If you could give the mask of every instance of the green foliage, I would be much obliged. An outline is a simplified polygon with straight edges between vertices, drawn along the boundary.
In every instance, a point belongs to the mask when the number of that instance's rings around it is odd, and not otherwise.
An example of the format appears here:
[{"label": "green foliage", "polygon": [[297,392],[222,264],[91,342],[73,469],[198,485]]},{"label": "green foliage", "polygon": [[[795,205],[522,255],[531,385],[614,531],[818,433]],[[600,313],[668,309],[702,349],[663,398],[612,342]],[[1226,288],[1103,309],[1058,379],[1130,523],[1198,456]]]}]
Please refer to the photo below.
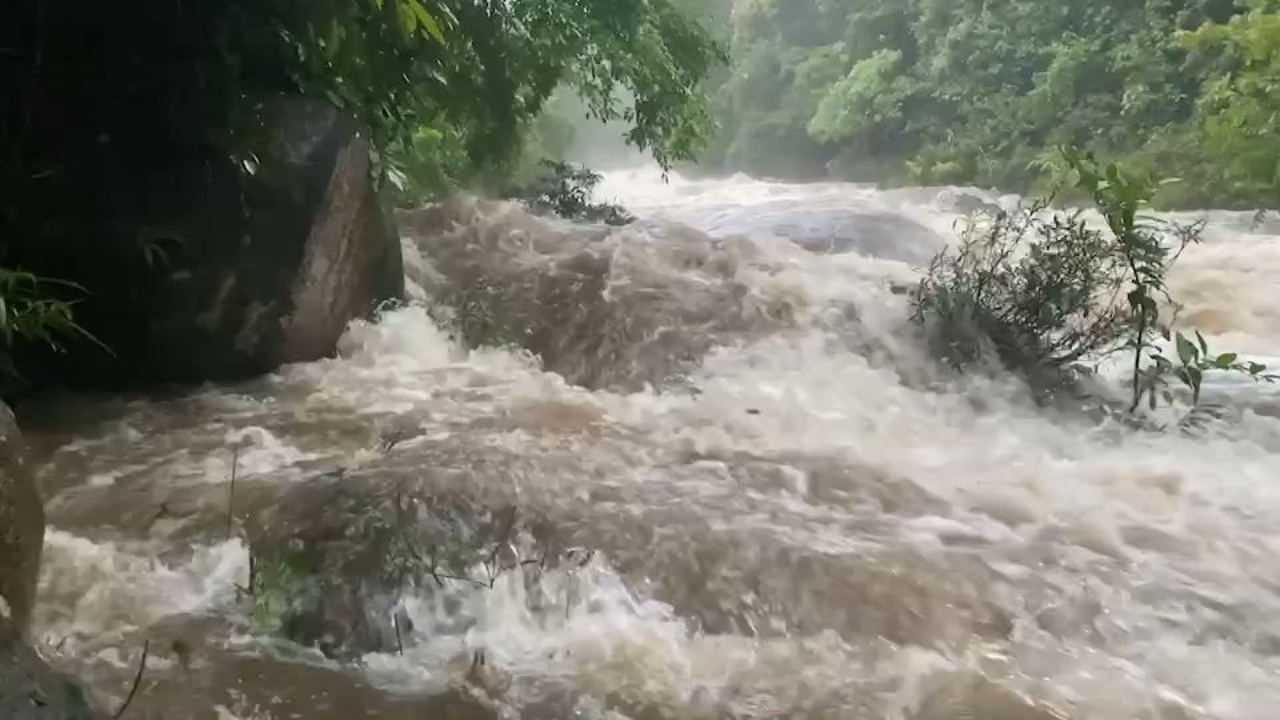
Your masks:
[{"label": "green foliage", "polygon": [[63,4],[38,2],[34,19],[17,7],[4,12],[5,25],[19,30],[21,37],[3,47],[0,91],[13,101],[0,110],[0,235],[29,238],[34,246],[47,236],[92,252],[135,219],[165,212],[149,206],[145,190],[171,176],[195,185],[191,175],[221,176],[228,157],[246,174],[268,174],[274,159],[266,156],[276,97],[300,95],[329,101],[357,118],[367,130],[379,163],[401,202],[413,202],[462,184],[494,185],[514,170],[528,139],[548,140],[551,158],[565,139],[539,120],[550,95],[560,87],[582,96],[586,112],[600,120],[625,122],[627,142],[653,155],[664,166],[693,157],[713,129],[702,81],[724,54],[707,32],[668,0],[199,0],[189,3],[168,2]]},{"label": "green foliage", "polygon": [[860,140],[867,148],[877,139],[876,134],[899,132],[905,120],[903,113],[904,100],[912,91],[909,80],[901,76],[902,52],[895,50],[880,49],[876,51],[868,58],[855,63],[846,77],[834,83],[820,102],[808,127],[810,135],[821,141]]},{"label": "green foliage", "polygon": [[1199,142],[1230,185],[1231,195],[1248,201],[1275,204],[1280,188],[1280,12],[1276,3],[1252,0],[1250,12],[1233,17],[1227,24],[1208,24],[1192,32],[1180,34],[1178,39],[1201,63],[1210,62],[1226,72],[1207,72],[1197,103],[1194,129]]},{"label": "green foliage", "polygon": [[592,202],[592,192],[601,180],[601,176],[587,169],[556,161],[544,161],[542,172],[536,175],[530,183],[509,188],[504,194],[506,198],[519,200],[537,214],[553,214],[564,219],[589,222],[600,222],[615,226],[628,224],[635,220],[621,205]]},{"label": "green foliage", "polygon": [[[733,7],[729,28],[732,71],[720,79],[714,99],[722,134],[708,163],[725,169],[809,176],[829,173],[852,180],[898,183],[967,183],[1016,191],[1038,190],[1047,179],[1033,161],[1051,147],[1069,144],[1124,159],[1126,166],[1158,168],[1188,180],[1183,185],[1162,187],[1152,201],[1162,205],[1273,205],[1280,194],[1277,72],[1280,67],[1280,11],[1272,0],[1140,0],[1125,3],[1084,0],[1045,3],[1034,0],[821,0],[812,2],[701,0],[704,14],[718,15]],[[799,166],[789,159],[798,154],[816,159]],[[734,151],[749,147],[749,157]]]},{"label": "green foliage", "polygon": [[255,636],[282,636],[286,625],[301,611],[314,582],[315,571],[301,553],[286,553],[279,560],[254,574],[252,587],[249,592],[253,606],[252,618]]},{"label": "green foliage", "polygon": [[1123,340],[1125,329],[1122,315],[1109,299],[1117,292],[1117,261],[1111,239],[1087,225],[1079,213],[1054,213],[1047,219],[1042,217],[1048,203],[1040,202],[1011,214],[1001,213],[986,219],[973,219],[962,234],[957,251],[945,250],[934,259],[915,296],[914,319],[925,327],[936,353],[957,368],[967,368],[993,361],[1019,372],[1059,371]]},{"label": "green foliage", "polygon": [[55,350],[62,350],[64,341],[76,338],[97,342],[74,321],[72,311],[74,302],[60,298],[58,292],[69,290],[80,292],[80,288],[74,284],[35,276],[30,273],[0,268],[0,379],[11,380],[21,377],[10,353],[16,344],[23,342],[42,343]]},{"label": "green foliage", "polygon": [[[705,32],[665,0],[639,1],[521,0],[499,3],[482,0],[289,0],[249,12],[229,13],[223,24],[227,62],[236,62],[245,48],[261,48],[272,56],[255,56],[253,65],[280,65],[302,93],[326,98],[359,116],[372,131],[379,147],[423,129],[451,123],[464,132],[466,152],[476,161],[505,161],[525,127],[535,120],[548,97],[562,83],[573,86],[588,100],[591,113],[602,119],[624,118],[632,126],[627,138],[665,164],[691,156],[707,133],[707,119],[696,88],[720,54]],[[633,101],[629,108],[619,102],[619,92],[629,93]]]},{"label": "green foliage", "polygon": [[[1114,239],[1115,255],[1123,269],[1128,307],[1128,330],[1125,347],[1132,355],[1132,401],[1130,412],[1136,411],[1145,398],[1153,411],[1161,398],[1171,404],[1170,377],[1175,378],[1191,391],[1193,405],[1199,403],[1203,375],[1207,370],[1241,371],[1256,380],[1274,381],[1275,377],[1264,373],[1266,367],[1257,363],[1239,364],[1235,353],[1212,355],[1202,336],[1197,332],[1198,345],[1191,342],[1181,333],[1171,336],[1172,319],[1162,317],[1160,303],[1173,304],[1164,279],[1171,266],[1188,245],[1201,241],[1202,223],[1183,226],[1142,215],[1142,211],[1154,195],[1158,183],[1149,174],[1128,172],[1114,164],[1101,164],[1090,154],[1066,148],[1062,152],[1069,181],[1086,191],[1104,217]],[[1165,356],[1156,345],[1157,336],[1175,343],[1176,363]]]},{"label": "green foliage", "polygon": [[[554,158],[566,145],[565,124],[542,119],[547,101],[559,87],[581,96],[587,112],[598,119],[626,123],[626,139],[665,166],[692,158],[713,129],[702,81],[724,54],[708,33],[670,0],[153,0],[118,3],[57,3],[44,0],[19,0],[0,13],[0,219],[0,265],[81,281],[99,302],[80,317],[110,341],[125,346],[151,332],[126,311],[169,296],[170,280],[211,254],[208,245],[240,235],[260,189],[272,186],[284,158],[277,120],[295,96],[326,101],[358,120],[374,149],[375,173],[394,201],[408,205],[466,184],[499,188],[529,152]],[[72,329],[67,305],[48,302],[11,278],[7,283],[5,337],[56,337]],[[152,235],[148,227],[184,227],[198,222],[202,232],[176,238]]]},{"label": "green foliage", "polygon": [[[1193,409],[1200,404],[1203,379],[1210,372],[1235,372],[1260,382],[1280,380],[1259,363],[1240,361],[1237,353],[1214,354],[1198,331],[1189,336],[1173,330],[1174,317],[1162,308],[1176,306],[1164,278],[1185,248],[1201,240],[1202,223],[1182,227],[1144,213],[1159,186],[1151,175],[1096,160],[1092,154],[1069,147],[1060,151],[1056,162],[1041,163],[1057,175],[1057,183],[1084,191],[1105,220],[1105,230],[1092,226],[1081,212],[1050,211],[1047,199],[1013,215],[1001,213],[985,224],[973,223],[963,235],[958,251],[939,253],[917,289],[913,319],[923,327],[936,352],[955,367],[966,370],[992,360],[1038,384],[1061,386],[1080,366],[1123,352],[1131,361],[1129,413],[1175,403],[1174,387],[1180,385],[1188,392]],[[1162,347],[1161,340],[1172,344],[1172,355]]]}]

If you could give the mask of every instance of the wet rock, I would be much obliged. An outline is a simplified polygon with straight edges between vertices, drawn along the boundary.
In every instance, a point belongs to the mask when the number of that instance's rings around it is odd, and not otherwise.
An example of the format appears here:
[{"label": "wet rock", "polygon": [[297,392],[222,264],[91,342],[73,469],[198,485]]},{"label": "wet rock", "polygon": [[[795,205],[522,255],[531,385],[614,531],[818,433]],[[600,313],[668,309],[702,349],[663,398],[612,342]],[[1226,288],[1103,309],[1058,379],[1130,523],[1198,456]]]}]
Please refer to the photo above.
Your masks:
[{"label": "wet rock", "polygon": [[4,617],[0,615],[0,718],[7,720],[104,720],[105,716],[93,708],[79,686],[51,668],[32,648],[26,645],[17,627]]},{"label": "wet rock", "polygon": [[1003,208],[996,202],[991,201],[979,191],[973,189],[955,188],[944,188],[935,199],[935,203],[940,207],[951,212],[966,216],[985,215],[994,215],[1002,212]]},{"label": "wet rock", "polygon": [[759,279],[781,273],[750,241],[718,243],[695,231],[675,233],[657,243],[634,228],[610,231],[545,222],[512,205],[456,198],[450,202],[399,216],[404,233],[414,239],[428,268],[418,270],[425,292],[438,304],[437,314],[452,323],[470,345],[523,347],[540,358],[545,368],[582,387],[635,391],[645,387],[680,388],[687,373],[711,348],[792,328],[807,302],[798,286]]},{"label": "wet rock", "polygon": [[925,265],[942,246],[942,240],[929,229],[905,216],[889,212],[861,211],[833,212],[815,214],[807,218],[804,224],[792,223],[778,226],[772,231],[787,237],[807,251],[823,254],[839,254],[854,253],[870,257],[896,260],[919,266]]},{"label": "wet rock", "polygon": [[24,444],[13,413],[4,403],[0,401],[0,596],[6,603],[11,626],[21,635],[27,632],[35,600],[43,542],[45,519],[40,495],[30,468],[26,465]]},{"label": "wet rock", "polygon": [[79,282],[93,300],[77,306],[77,319],[112,351],[111,356],[86,345],[62,356],[24,358],[33,381],[94,387],[230,379],[268,372],[283,364],[330,356],[350,320],[371,313],[382,300],[400,298],[404,290],[400,242],[380,204],[371,175],[370,145],[356,122],[324,102],[279,97],[261,105],[257,163],[237,166],[225,158],[176,158],[139,181],[145,186],[110,188],[114,218],[93,218],[94,252],[68,245],[83,239],[15,244],[10,261],[46,275]]},{"label": "wet rock", "polygon": [[726,206],[722,208],[701,208],[686,215],[675,213],[676,219],[704,228],[714,237],[755,236],[763,234],[784,237],[808,251],[823,254],[839,254],[854,253],[870,257],[899,261],[918,266],[924,266],[944,245],[944,239],[906,214],[876,203],[854,197],[842,197],[837,205],[828,206],[810,202],[800,206],[793,200],[777,200],[752,204],[749,208]]},{"label": "wet rock", "polygon": [[[278,720],[289,718],[325,719],[374,718],[381,720],[496,720],[502,716],[499,703],[506,698],[497,698],[467,677],[468,658],[463,658],[418,687],[404,686],[390,692],[373,685],[362,667],[316,662],[315,654],[274,644],[268,652],[229,634],[233,629],[216,616],[172,615],[146,628],[105,639],[99,636],[85,638],[82,653],[57,656],[56,665],[78,675],[85,686],[109,708],[121,708],[132,686],[144,637],[151,641],[144,679],[123,717],[127,720],[227,720],[231,718]],[[127,657],[128,666],[102,662],[100,653],[118,653]]]},{"label": "wet rock", "polygon": [[405,594],[427,595],[445,587],[487,590],[496,574],[515,565],[519,540],[518,517],[514,505],[486,501],[472,492],[448,490],[448,472],[424,473],[420,479],[396,478],[382,472],[354,470],[315,478],[283,491],[248,519],[256,619],[261,629],[340,659],[370,652],[398,652],[414,644],[414,626],[398,603]]}]

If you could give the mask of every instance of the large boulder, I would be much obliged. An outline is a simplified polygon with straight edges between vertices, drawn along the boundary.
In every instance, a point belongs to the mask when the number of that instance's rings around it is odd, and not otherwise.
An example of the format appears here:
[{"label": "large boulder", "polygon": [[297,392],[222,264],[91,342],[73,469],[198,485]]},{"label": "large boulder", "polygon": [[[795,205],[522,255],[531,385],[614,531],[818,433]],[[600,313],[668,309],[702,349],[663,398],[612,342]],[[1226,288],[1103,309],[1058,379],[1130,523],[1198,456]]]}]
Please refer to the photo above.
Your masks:
[{"label": "large boulder", "polygon": [[26,464],[22,438],[11,410],[0,401],[0,718],[7,720],[94,720],[102,716],[93,711],[80,687],[52,670],[26,642],[36,594],[45,523],[41,500],[33,475]]},{"label": "large boulder", "polygon": [[702,229],[713,236],[722,238],[766,234],[784,237],[808,251],[819,254],[857,254],[869,257],[897,261],[914,266],[925,266],[945,244],[945,240],[931,229],[900,210],[866,198],[842,195],[835,199],[800,201],[793,198],[757,202],[746,208],[728,204],[721,206],[695,206],[665,213],[668,218]]},{"label": "large boulder", "polygon": [[0,597],[4,602],[0,609],[8,611],[10,627],[20,635],[27,632],[35,600],[43,542],[45,521],[41,499],[33,475],[25,461],[23,442],[12,411],[0,401]]},{"label": "large boulder", "polygon": [[370,314],[382,300],[401,298],[404,287],[399,239],[381,204],[372,177],[370,144],[358,123],[325,102],[277,97],[259,105],[256,128],[245,144],[254,150],[235,161],[219,151],[160,162],[144,177],[125,175],[118,186],[99,189],[108,198],[89,210],[78,210],[79,234],[96,233],[93,245],[69,232],[15,244],[8,262],[83,285],[89,297],[77,307],[77,319],[111,350],[111,356],[86,345],[57,358],[25,358],[34,381],[94,387],[231,379],[270,371],[283,364],[317,359],[333,353],[338,339],[351,319]]}]

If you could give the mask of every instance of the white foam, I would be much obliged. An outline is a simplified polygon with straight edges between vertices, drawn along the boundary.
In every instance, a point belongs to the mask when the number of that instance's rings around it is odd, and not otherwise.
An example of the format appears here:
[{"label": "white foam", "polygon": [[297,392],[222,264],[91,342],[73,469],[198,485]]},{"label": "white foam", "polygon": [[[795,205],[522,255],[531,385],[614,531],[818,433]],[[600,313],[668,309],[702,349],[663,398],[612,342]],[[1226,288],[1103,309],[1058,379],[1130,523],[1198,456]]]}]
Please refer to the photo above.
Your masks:
[{"label": "white foam", "polygon": [[[815,708],[868,716],[906,716],[949,678],[968,672],[1081,717],[1188,717],[1251,720],[1280,705],[1280,666],[1275,656],[1280,579],[1280,421],[1249,414],[1236,434],[1140,434],[1070,422],[1037,409],[1013,380],[954,379],[938,371],[905,326],[908,301],[885,290],[883,279],[910,280],[912,271],[897,263],[810,255],[772,237],[741,240],[764,260],[738,277],[750,289],[801,293],[806,301],[797,329],[714,350],[692,375],[699,394],[589,392],[539,370],[536,360],[516,351],[463,349],[420,308],[401,308],[350,328],[337,359],[284,368],[261,405],[221,395],[219,410],[235,409],[237,423],[204,430],[224,444],[252,441],[239,458],[244,472],[277,472],[300,460],[351,454],[349,445],[304,450],[279,413],[347,433],[352,418],[392,416],[434,443],[466,438],[530,455],[568,445],[581,457],[581,467],[502,480],[555,489],[567,505],[597,501],[614,516],[669,522],[659,548],[636,548],[633,565],[668,552],[703,583],[694,603],[710,613],[742,608],[740,629],[702,636],[689,618],[648,595],[690,580],[664,577],[661,563],[650,567],[652,584],[625,582],[603,558],[570,575],[551,574],[529,587],[514,573],[490,591],[461,587],[405,600],[422,641],[399,655],[366,656],[370,678],[391,690],[439,688],[465,671],[473,650],[484,649],[492,666],[525,682],[565,682],[582,693],[659,707],[666,716],[790,717]],[[244,549],[234,542],[203,550],[174,568],[148,560],[154,549],[98,544],[53,530],[46,541],[45,632],[98,632],[226,602],[245,570]],[[1216,347],[1260,358],[1280,356],[1280,320],[1269,292],[1280,284],[1279,237],[1222,229],[1184,258],[1171,282]],[[894,208],[938,230],[955,221],[930,198],[835,184],[793,186],[742,179],[656,183],[647,171],[611,174],[603,187],[641,212],[679,214],[687,223],[767,198],[833,206],[850,197]],[[531,426],[485,431],[534,403],[588,408],[608,432],[567,438]],[[849,631],[847,624],[916,611],[913,630],[934,629],[936,646],[894,645]],[[995,607],[1010,626],[1009,636],[977,636],[948,592]],[[716,457],[758,457],[784,465],[776,486],[751,485]],[[794,458],[819,458],[850,469],[848,477],[812,477]],[[213,482],[229,477],[230,456],[211,458],[199,475]],[[891,586],[880,596],[848,579],[855,570]],[[848,304],[857,309],[859,337],[834,320]],[[857,340],[873,340],[884,356],[847,350]],[[670,458],[713,455],[693,472]],[[930,579],[889,597],[913,571]],[[583,533],[609,531],[575,515]]]}]

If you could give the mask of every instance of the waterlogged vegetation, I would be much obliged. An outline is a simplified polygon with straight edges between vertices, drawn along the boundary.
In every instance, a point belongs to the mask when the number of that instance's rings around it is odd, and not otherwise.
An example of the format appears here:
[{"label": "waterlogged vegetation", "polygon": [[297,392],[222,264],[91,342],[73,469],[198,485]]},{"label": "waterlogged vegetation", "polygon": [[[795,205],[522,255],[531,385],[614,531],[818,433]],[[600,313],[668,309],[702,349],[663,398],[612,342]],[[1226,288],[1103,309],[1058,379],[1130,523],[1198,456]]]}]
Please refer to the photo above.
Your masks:
[{"label": "waterlogged vegetation", "polygon": [[526,183],[513,185],[504,192],[504,197],[519,200],[534,213],[587,222],[599,222],[615,226],[625,225],[634,221],[634,217],[623,207],[615,203],[595,202],[593,192],[602,180],[602,176],[588,169],[561,161],[543,160],[541,169]]},{"label": "waterlogged vegetation", "polygon": [[970,222],[957,249],[937,255],[917,289],[913,317],[924,328],[937,354],[958,369],[997,367],[1020,374],[1040,390],[1050,392],[1071,386],[1082,373],[1093,373],[1098,363],[1118,355],[1128,359],[1130,398],[1123,411],[1132,417],[1144,407],[1153,413],[1161,405],[1182,403],[1191,407],[1183,422],[1196,420],[1205,375],[1225,371],[1270,384],[1280,378],[1260,363],[1242,361],[1236,352],[1213,353],[1202,335],[1196,330],[1175,331],[1177,304],[1167,288],[1166,274],[1187,247],[1202,240],[1203,222],[1184,225],[1150,216],[1146,211],[1160,184],[1149,174],[1127,170],[1075,149],[1060,149],[1056,161],[1046,163],[1059,185],[1084,192],[1104,220],[1101,227],[1089,221],[1084,211],[1054,211],[1046,199],[1016,211]]},{"label": "waterlogged vegetation", "polygon": [[971,184],[1011,191],[1046,191],[1050,179],[1038,162],[1060,145],[1076,146],[1118,160],[1123,166],[1183,181],[1162,186],[1152,198],[1158,206],[1254,207],[1280,204],[1280,6],[1275,0],[1073,0],[1048,4],[1034,0],[813,0],[688,0],[725,29],[732,67],[716,76],[715,106],[721,132],[703,162],[711,168],[797,178],[823,177],[917,185]]}]

